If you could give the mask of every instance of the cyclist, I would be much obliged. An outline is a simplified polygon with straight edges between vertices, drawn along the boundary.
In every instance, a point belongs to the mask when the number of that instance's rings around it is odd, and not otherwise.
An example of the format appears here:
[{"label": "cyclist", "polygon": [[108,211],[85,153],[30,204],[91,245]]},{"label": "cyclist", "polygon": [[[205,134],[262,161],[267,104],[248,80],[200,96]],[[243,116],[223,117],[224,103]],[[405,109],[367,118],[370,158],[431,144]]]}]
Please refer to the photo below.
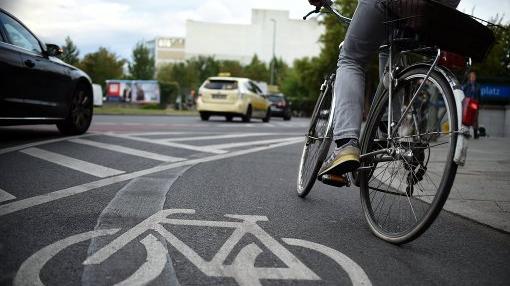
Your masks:
[{"label": "cyclist", "polygon": [[[355,170],[360,167],[360,152],[358,139],[360,135],[363,107],[366,68],[371,58],[377,51],[386,38],[387,33],[383,24],[385,14],[384,1],[417,1],[415,0],[359,0],[358,4],[347,32],[339,58],[334,88],[336,109],[334,116],[333,139],[336,144],[334,151],[324,163],[319,172],[319,176],[326,175],[342,175]],[[379,76],[381,77],[388,57],[387,53],[380,53],[379,58]],[[319,8],[332,2],[330,0],[309,0],[310,4]],[[445,5],[456,8],[461,0],[435,0]]]}]

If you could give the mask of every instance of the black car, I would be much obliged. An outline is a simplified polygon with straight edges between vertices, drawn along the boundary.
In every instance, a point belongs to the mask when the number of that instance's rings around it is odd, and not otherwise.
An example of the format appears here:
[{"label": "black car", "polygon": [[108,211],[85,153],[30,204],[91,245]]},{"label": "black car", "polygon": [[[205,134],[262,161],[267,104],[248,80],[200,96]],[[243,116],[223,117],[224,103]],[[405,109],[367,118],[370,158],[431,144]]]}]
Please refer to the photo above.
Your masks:
[{"label": "black car", "polygon": [[91,80],[86,73],[56,58],[63,52],[57,45],[43,43],[22,23],[12,15],[0,8],[0,125],[51,124],[56,124],[61,133],[68,135],[75,135],[85,133],[90,125],[93,113],[93,96]]},{"label": "black car", "polygon": [[270,94],[265,97],[271,102],[271,116],[276,117],[283,117],[284,120],[291,120],[291,105],[290,103],[284,95],[280,93],[275,93],[277,94]]}]

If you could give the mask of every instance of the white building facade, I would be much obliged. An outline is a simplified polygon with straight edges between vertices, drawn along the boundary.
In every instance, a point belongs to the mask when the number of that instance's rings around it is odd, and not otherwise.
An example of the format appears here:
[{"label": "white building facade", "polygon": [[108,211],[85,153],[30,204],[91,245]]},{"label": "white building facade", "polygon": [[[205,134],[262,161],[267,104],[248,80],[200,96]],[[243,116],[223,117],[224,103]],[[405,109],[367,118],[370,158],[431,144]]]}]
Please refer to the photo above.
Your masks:
[{"label": "white building facade", "polygon": [[226,60],[237,60],[247,65],[255,54],[265,62],[271,61],[273,54],[273,37],[275,32],[275,54],[277,58],[282,58],[287,64],[292,64],[295,59],[311,56],[317,56],[320,52],[319,38],[324,31],[324,27],[320,25],[316,19],[305,20],[290,19],[288,11],[253,9],[252,14],[251,24],[227,24],[203,22],[188,20],[186,24],[186,39],[185,54],[187,59],[198,56],[213,56],[217,59]]}]

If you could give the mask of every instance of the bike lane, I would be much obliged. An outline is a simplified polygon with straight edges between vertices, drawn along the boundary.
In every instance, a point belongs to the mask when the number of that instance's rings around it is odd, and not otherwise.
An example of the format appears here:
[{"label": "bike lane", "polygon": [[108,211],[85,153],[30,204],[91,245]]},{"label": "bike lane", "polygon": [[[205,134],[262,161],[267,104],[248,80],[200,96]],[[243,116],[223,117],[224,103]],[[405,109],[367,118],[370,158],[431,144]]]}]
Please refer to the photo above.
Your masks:
[{"label": "bike lane", "polygon": [[[244,285],[258,285],[259,278],[273,276],[271,280],[260,279],[264,285],[334,285],[351,283],[353,263],[340,263],[333,259],[339,257],[357,264],[373,285],[485,284],[498,285],[508,281],[508,266],[506,262],[510,248],[508,236],[445,213],[423,237],[409,245],[396,247],[378,240],[370,234],[362,216],[357,189],[338,189],[317,185],[307,200],[299,199],[294,192],[299,150],[299,144],[262,152],[200,164],[191,168],[176,180],[167,192],[162,191],[157,195],[166,194],[166,200],[153,200],[158,207],[152,210],[144,205],[145,214],[130,221],[129,215],[114,211],[112,205],[132,205],[118,200],[118,189],[123,186],[129,190],[129,185],[119,184],[108,190],[92,191],[89,196],[79,195],[63,202],[30,209],[18,219],[19,229],[8,234],[11,239],[18,239],[16,244],[4,245],[4,254],[17,251],[17,256],[7,257],[2,273],[13,278],[22,262],[40,249],[67,237],[96,230],[118,229],[99,241],[85,240],[58,253],[46,264],[40,274],[41,279],[46,285],[65,284],[111,285],[124,281],[139,270],[155,271],[161,265],[146,257],[157,257],[163,261],[167,256],[149,255],[154,252],[167,252],[175,269],[175,275],[181,285],[237,285],[243,282],[239,278],[248,277]],[[171,218],[187,222],[179,225],[160,224],[169,232],[195,252],[205,261],[212,261],[235,230],[229,228],[199,225],[193,225],[188,221],[216,221],[239,222],[238,218],[226,214],[263,217],[257,225],[288,252],[320,279],[287,279],[291,275],[276,277],[269,271],[260,269],[287,268],[289,261],[257,235],[250,233],[241,237],[226,253],[223,265],[238,273],[213,276],[203,271],[198,262],[189,259],[190,255],[184,255],[176,240],[168,244],[163,231],[148,230],[117,251],[108,259],[99,264],[95,270],[83,266],[83,261],[125,233],[159,210],[194,209],[196,213],[176,213]],[[152,285],[172,285],[162,276],[152,281]],[[30,231],[40,239],[34,242],[23,236]],[[144,197],[142,192],[134,201],[146,202],[150,196]],[[173,173],[163,172],[156,177],[170,179]],[[37,219],[40,226],[35,228],[26,222]],[[68,208],[74,208],[73,216],[65,213]],[[163,276],[171,273],[167,269],[160,272]],[[142,184],[135,189],[149,189]]]}]

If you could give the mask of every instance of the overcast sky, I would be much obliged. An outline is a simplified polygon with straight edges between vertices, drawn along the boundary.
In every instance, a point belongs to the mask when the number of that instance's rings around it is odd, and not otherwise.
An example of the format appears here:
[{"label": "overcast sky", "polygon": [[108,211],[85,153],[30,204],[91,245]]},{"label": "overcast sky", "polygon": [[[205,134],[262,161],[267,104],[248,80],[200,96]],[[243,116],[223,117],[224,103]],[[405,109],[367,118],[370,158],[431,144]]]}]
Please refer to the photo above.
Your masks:
[{"label": "overcast sky", "polygon": [[[205,21],[229,23],[250,23],[251,8],[261,8],[285,10],[289,10],[292,18],[299,18],[311,9],[306,0],[149,0],[8,0],[0,0],[0,6],[12,13],[22,21],[35,33],[47,42],[62,44],[68,34],[78,46],[82,56],[87,53],[95,51],[100,46],[107,47],[122,57],[129,58],[132,47],[140,40],[148,40],[158,36],[185,36],[185,21],[189,19]],[[462,0],[459,9],[470,14],[473,10],[475,16],[486,19],[490,19],[499,13],[505,15],[504,22],[509,22],[510,16],[510,0]]]}]

